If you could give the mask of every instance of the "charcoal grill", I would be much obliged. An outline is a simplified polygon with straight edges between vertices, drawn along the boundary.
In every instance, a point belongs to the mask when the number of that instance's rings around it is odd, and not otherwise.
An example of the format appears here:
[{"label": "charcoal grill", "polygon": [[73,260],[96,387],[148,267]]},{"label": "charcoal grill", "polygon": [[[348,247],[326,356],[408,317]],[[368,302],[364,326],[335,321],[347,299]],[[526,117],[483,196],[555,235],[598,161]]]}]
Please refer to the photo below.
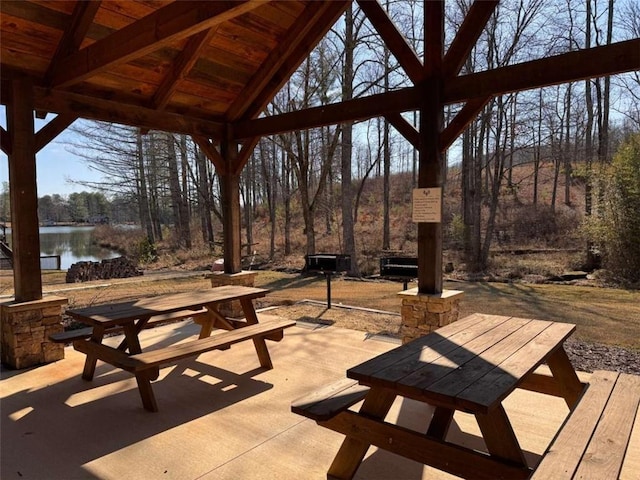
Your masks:
[{"label": "charcoal grill", "polygon": [[380,276],[383,278],[395,281],[402,281],[405,291],[407,288],[408,282],[418,277],[418,261],[417,257],[396,256],[380,257]]},{"label": "charcoal grill", "polygon": [[311,254],[305,256],[305,270],[311,272],[317,272],[322,273],[325,275],[327,283],[327,308],[331,309],[331,278],[334,273],[345,272],[349,271],[351,268],[351,256],[347,254]]}]

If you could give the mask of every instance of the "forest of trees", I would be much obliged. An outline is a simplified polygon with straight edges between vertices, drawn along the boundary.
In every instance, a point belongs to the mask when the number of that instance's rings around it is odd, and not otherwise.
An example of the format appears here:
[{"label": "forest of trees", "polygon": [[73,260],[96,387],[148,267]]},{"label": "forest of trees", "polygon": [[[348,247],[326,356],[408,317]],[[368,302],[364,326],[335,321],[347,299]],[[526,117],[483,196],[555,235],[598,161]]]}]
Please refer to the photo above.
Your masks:
[{"label": "forest of trees", "polygon": [[[599,204],[597,197],[613,157],[622,143],[640,130],[640,72],[561,85],[476,101],[478,116],[447,152],[447,164],[459,168],[460,211],[450,213],[462,222],[464,234],[463,246],[471,269],[480,270],[486,267],[504,192],[518,193],[518,185],[512,174],[514,165],[531,164],[534,188],[530,198],[517,198],[535,208],[543,204],[552,214],[559,205],[572,205],[571,187],[581,181],[585,216],[590,217]],[[246,245],[254,244],[252,225],[255,215],[268,216],[271,227],[268,256],[291,254],[290,228],[293,217],[303,218],[307,253],[315,253],[318,229],[340,236],[342,253],[351,254],[356,275],[361,252],[355,233],[363,189],[368,179],[382,177],[380,250],[392,249],[389,218],[393,202],[390,185],[392,174],[406,172],[416,185],[417,159],[415,148],[385,119],[379,119],[295,132],[261,139],[241,176],[241,197]],[[102,175],[100,182],[82,185],[100,193],[69,197],[63,216],[72,220],[93,215],[108,215],[112,221],[127,221],[135,215],[152,244],[164,239],[166,225],[172,225],[170,241],[177,247],[189,248],[196,233],[210,246],[219,239],[220,193],[216,169],[190,137],[162,132],[145,132],[127,127],[93,122],[75,122],[76,143],[68,147]],[[640,4],[634,0],[502,0],[460,74],[479,71],[640,36]],[[408,82],[391,54],[354,3],[267,107],[265,114],[276,114],[365,96],[406,86]],[[422,55],[422,1],[413,0],[382,0],[384,6],[418,54]],[[451,41],[471,0],[446,1],[447,42]],[[541,167],[552,165],[553,186],[550,198],[539,195],[538,178]],[[57,195],[41,199],[41,215],[54,220],[61,218],[56,207],[64,202]],[[455,104],[447,109],[445,123],[463,107]],[[415,113],[402,114],[413,126],[420,125]],[[276,227],[284,232],[282,244],[276,242]]]}]

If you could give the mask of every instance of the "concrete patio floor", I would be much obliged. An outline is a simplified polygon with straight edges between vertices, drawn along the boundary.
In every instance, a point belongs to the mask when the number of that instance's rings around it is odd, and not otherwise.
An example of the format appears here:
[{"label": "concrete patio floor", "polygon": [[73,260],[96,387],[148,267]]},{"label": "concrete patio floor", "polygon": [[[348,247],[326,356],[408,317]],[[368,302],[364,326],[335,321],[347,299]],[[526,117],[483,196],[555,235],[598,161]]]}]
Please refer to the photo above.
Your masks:
[{"label": "concrete patio floor", "polygon": [[[99,362],[93,382],[80,379],[84,357],[67,346],[64,360],[25,371],[3,370],[0,384],[1,442],[1,479],[181,479],[322,479],[344,437],[290,412],[290,402],[328,383],[344,377],[346,369],[398,345],[395,341],[337,327],[301,323],[287,330],[283,342],[268,344],[275,369],[261,370],[252,343],[247,341],[226,351],[214,351],[163,369],[154,387],[160,412],[150,413],[143,409],[133,376]],[[530,463],[536,463],[569,411],[562,400],[530,392],[516,391],[504,404]],[[355,478],[406,480],[454,478],[443,473],[372,447]],[[430,408],[414,401],[398,399],[387,419],[424,431],[430,418]],[[173,343],[196,333],[198,328],[188,321],[144,331],[141,337],[143,348]],[[448,439],[483,450],[476,422],[470,415],[456,414]],[[640,465],[627,465],[628,472],[637,471]]]}]

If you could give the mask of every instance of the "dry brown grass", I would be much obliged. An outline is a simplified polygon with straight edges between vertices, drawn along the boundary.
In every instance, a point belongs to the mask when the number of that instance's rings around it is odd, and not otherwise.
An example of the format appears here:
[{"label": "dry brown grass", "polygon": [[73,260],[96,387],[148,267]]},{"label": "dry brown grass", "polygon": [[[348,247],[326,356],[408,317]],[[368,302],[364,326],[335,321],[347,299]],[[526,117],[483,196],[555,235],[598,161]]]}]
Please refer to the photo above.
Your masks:
[{"label": "dry brown grass", "polygon": [[[622,346],[640,350],[640,291],[588,286],[513,283],[448,281],[444,286],[448,289],[462,290],[465,294],[461,306],[461,316],[476,312],[517,316],[573,323],[577,325],[576,337],[591,342]],[[334,278],[332,282],[332,302],[334,306],[331,310],[315,305],[293,305],[304,299],[326,301],[326,282],[323,276],[308,276],[269,271],[259,271],[255,285],[272,290],[268,296],[259,302],[259,307],[282,306],[277,313],[291,318],[311,320],[376,333],[394,334],[398,331],[399,317],[343,308],[339,304],[399,313],[401,304],[396,294],[402,289],[402,284],[385,281],[368,281]],[[210,287],[210,283],[202,274],[194,273],[189,276],[170,273],[155,273],[130,279],[101,281],[84,284],[64,284],[64,273],[43,274],[45,292],[54,292],[69,299],[69,305],[77,307],[86,305]],[[4,296],[12,292],[12,277],[4,272],[0,277]]]}]

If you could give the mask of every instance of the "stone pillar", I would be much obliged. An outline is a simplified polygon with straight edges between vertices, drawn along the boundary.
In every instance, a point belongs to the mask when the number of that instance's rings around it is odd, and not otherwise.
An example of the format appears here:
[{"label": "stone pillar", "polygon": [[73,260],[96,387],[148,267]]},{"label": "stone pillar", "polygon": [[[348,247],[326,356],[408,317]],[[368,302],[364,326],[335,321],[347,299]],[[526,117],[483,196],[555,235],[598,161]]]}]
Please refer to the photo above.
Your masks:
[{"label": "stone pillar", "polygon": [[[256,271],[240,271],[242,272],[230,274],[222,272],[214,272],[206,275],[206,278],[210,278],[212,288],[215,287],[227,285],[237,285],[253,287],[257,273]],[[233,318],[241,318],[245,316],[240,303],[237,299],[233,301],[220,304],[218,310],[223,316]]]},{"label": "stone pillar", "polygon": [[400,333],[403,344],[429,333],[458,319],[459,303],[463,295],[463,291],[451,290],[446,290],[439,294],[427,294],[419,293],[417,288],[399,292],[398,296],[402,299],[401,314],[402,319]]},{"label": "stone pillar", "polygon": [[64,345],[48,341],[49,334],[63,332],[62,317],[62,306],[67,304],[68,300],[62,297],[48,296],[43,299],[25,302],[19,302],[13,301],[0,304],[0,326],[1,362],[13,368],[20,369],[64,359]]}]

